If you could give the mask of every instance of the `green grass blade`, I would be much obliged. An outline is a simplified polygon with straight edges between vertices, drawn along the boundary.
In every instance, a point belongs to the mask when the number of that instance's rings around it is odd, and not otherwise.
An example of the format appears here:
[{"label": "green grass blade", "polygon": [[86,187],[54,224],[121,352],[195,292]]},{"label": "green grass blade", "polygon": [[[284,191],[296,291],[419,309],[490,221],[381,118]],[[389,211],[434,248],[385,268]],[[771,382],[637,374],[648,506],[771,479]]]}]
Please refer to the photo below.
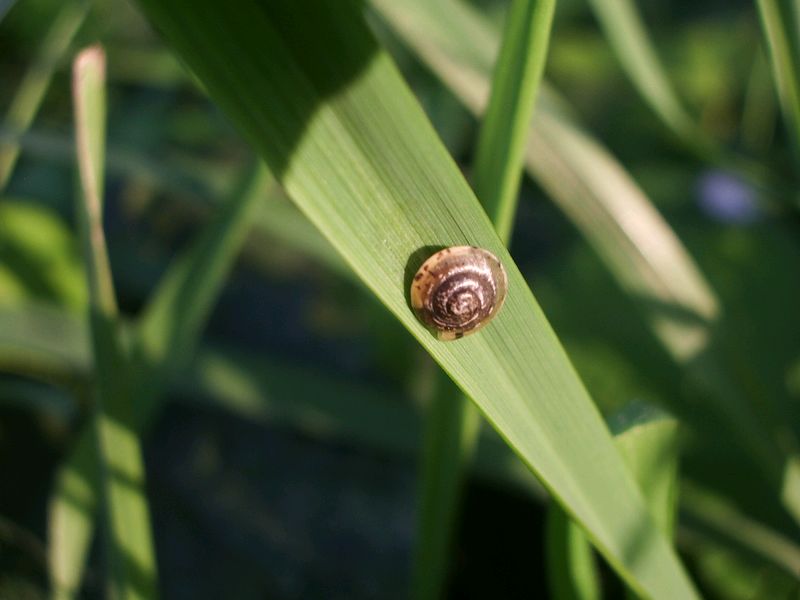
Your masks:
[{"label": "green grass blade", "polygon": [[667,76],[648,35],[646,28],[633,0],[590,0],[590,4],[604,31],[605,35],[636,89],[666,126],[677,136],[689,145],[697,147],[703,145],[702,133],[687,112]]},{"label": "green grass blade", "polygon": [[[554,0],[514,0],[507,18],[502,47],[495,68],[489,107],[480,131],[477,147],[473,180],[473,188],[503,242],[508,246],[515,217],[525,149],[535,99],[544,68],[555,4]],[[419,509],[418,532],[412,583],[412,596],[416,598],[441,598],[447,571],[449,551],[458,509],[463,473],[476,448],[481,418],[476,407],[443,377],[439,376],[436,386],[439,390],[428,409],[420,484],[421,499]]]},{"label": "green grass blade", "polygon": [[[674,355],[687,358],[701,349],[708,338],[710,324],[718,317],[718,303],[711,289],[674,233],[625,170],[599,143],[566,118],[551,99],[549,91],[542,98],[535,117],[525,156],[526,169],[539,182],[597,252],[620,284],[635,298],[648,300],[640,303]],[[451,89],[474,114],[481,114],[486,106],[489,89],[489,66],[497,51],[497,36],[485,19],[462,3],[449,0],[410,0],[403,10],[389,0],[373,0],[373,4],[401,36]],[[696,314],[698,323],[686,325],[687,319],[675,317],[683,313]],[[674,307],[673,319],[663,307]]]},{"label": "green grass blade", "polygon": [[92,431],[87,431],[80,438],[66,463],[59,468],[55,481],[55,489],[48,508],[48,556],[51,597],[55,600],[69,600],[78,598],[85,565],[86,552],[92,540],[98,503],[97,492],[101,484],[98,473],[98,463],[96,441]]},{"label": "green grass blade", "polygon": [[[550,89],[540,100],[526,154],[526,170],[536,179],[599,255],[614,277],[639,308],[653,332],[677,363],[686,368],[712,405],[717,417],[773,481],[777,493],[781,493],[785,458],[762,414],[754,409],[716,351],[721,310],[717,298],[680,241],[623,167],[596,141],[567,118]],[[484,111],[488,94],[489,65],[497,50],[497,37],[483,17],[462,2],[409,0],[402,7],[387,0],[372,0],[373,5],[409,45],[476,115]],[[785,495],[785,507],[800,520],[800,500],[795,489],[794,496]]]},{"label": "green grass blade", "polygon": [[131,389],[129,383],[130,370],[123,342],[102,225],[102,212],[105,124],[105,54],[99,46],[81,51],[75,61],[73,71],[73,92],[75,111],[77,152],[82,195],[78,207],[89,285],[91,334],[95,365],[96,389],[94,424],[106,517],[108,521],[109,593],[112,598],[157,598],[157,581],[149,514],[144,488],[144,468],[139,441],[135,432]]},{"label": "green grass blade", "polygon": [[800,548],[795,541],[782,532],[773,530],[747,515],[726,498],[704,488],[699,483],[683,481],[681,488],[682,511],[687,518],[688,524],[726,546],[731,546],[770,562],[793,576],[800,582]]},{"label": "green grass blade", "polygon": [[274,180],[262,165],[253,165],[230,199],[219,210],[219,214],[211,220],[190,249],[180,257],[164,276],[152,296],[134,332],[133,359],[136,366],[133,385],[140,400],[140,413],[148,416],[152,411],[150,406],[160,396],[170,377],[175,375],[185,364],[196,346],[202,329],[251,228],[261,202],[265,199]]},{"label": "green grass blade", "polygon": [[555,0],[515,0],[510,8],[494,73],[489,102],[480,132],[476,153],[473,187],[502,240],[509,244],[514,219],[525,151],[534,104],[545,65],[555,4]]},{"label": "green grass blade", "polygon": [[660,528],[671,538],[675,528],[678,493],[678,423],[676,419],[664,413],[655,407],[637,402],[627,405],[623,410],[612,416],[610,425],[617,446],[643,492],[653,517]]},{"label": "green grass blade", "polygon": [[545,533],[546,562],[549,592],[551,600],[599,600],[601,593],[600,583],[592,547],[582,530],[570,520],[563,510],[555,505],[548,510]]},{"label": "green grass blade", "polygon": [[[492,423],[568,509],[584,525],[613,565],[640,591],[654,597],[695,597],[695,592],[672,549],[654,524],[606,429],[520,273],[478,203],[391,62],[373,40],[354,4],[338,2],[253,2],[242,0],[224,6],[210,0],[147,0],[140,3],[147,15],[186,61],[215,100],[261,152],[278,180],[374,293],[477,404]],[[502,311],[484,331],[453,343],[442,343],[417,321],[408,305],[408,278],[432,247],[465,243],[483,246],[501,258],[509,274],[509,294]]]},{"label": "green grass blade", "polygon": [[[3,127],[19,134],[28,129],[37,114],[54,73],[68,49],[74,37],[84,20],[89,8],[89,3],[83,0],[67,0],[55,17],[39,48],[36,58],[24,77],[12,99],[3,121]],[[0,142],[0,193],[4,190],[13,172],[19,153],[19,147],[15,142]]]},{"label": "green grass blade", "polygon": [[45,378],[51,377],[70,380],[85,376],[86,368],[90,361],[89,344],[85,323],[74,316],[66,314],[63,309],[28,301],[23,307],[0,307],[0,367],[3,371]]},{"label": "green grass blade", "polygon": [[[133,422],[137,431],[142,431],[146,422],[151,418],[165,388],[190,359],[199,338],[201,330],[245,240],[246,235],[257,215],[259,206],[272,185],[272,178],[263,166],[254,165],[245,175],[230,198],[207,224],[190,247],[179,256],[164,276],[132,333],[132,371],[130,385],[137,403]],[[80,487],[83,514],[76,516],[72,510],[63,527],[78,527],[72,524],[81,518],[80,535],[57,534],[68,542],[68,549],[58,548],[59,557],[52,562],[68,563],[69,567],[54,572],[54,580],[65,588],[73,589],[80,581],[93,530],[93,516],[97,509],[99,480],[91,454],[91,432],[82,433],[75,449],[63,464],[59,478],[65,488],[61,495],[70,495],[67,486]],[[69,509],[57,496],[54,505],[54,530],[58,533],[62,520],[58,513]],[[69,587],[63,584],[64,578],[68,579]]]},{"label": "green grass blade", "polygon": [[[615,442],[643,491],[652,515],[665,534],[671,537],[674,529],[677,508],[678,468],[678,441],[676,420],[649,406],[636,403],[628,406],[612,418],[611,426],[615,436]],[[553,595],[557,600],[595,598],[600,595],[588,541],[583,533],[563,512],[561,508],[554,506],[549,509],[547,538],[548,573]]]},{"label": "green grass blade", "polygon": [[778,98],[789,135],[793,143],[796,158],[800,157],[800,84],[798,83],[797,60],[792,50],[779,5],[775,0],[756,0],[757,5],[772,67],[772,72]]}]

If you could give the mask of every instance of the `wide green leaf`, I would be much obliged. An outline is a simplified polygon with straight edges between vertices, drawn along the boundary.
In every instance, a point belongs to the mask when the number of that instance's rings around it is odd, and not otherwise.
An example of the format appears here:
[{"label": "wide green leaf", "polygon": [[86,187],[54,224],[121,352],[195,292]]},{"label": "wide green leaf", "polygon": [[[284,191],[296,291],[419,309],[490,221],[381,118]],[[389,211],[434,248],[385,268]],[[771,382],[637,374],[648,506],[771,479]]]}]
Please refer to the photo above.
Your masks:
[{"label": "wide green leaf", "polygon": [[[570,513],[587,528],[595,543],[633,587],[650,597],[695,597],[695,593],[673,550],[654,524],[599,415],[521,275],[480,206],[393,65],[369,33],[355,4],[340,1],[256,2],[241,0],[224,5],[208,0],[147,0],[139,2],[150,19],[189,65],[211,95],[260,152],[293,199],[326,236],[363,281],[463,389]],[[416,320],[408,304],[409,275],[436,248],[469,243],[486,248],[501,258],[509,274],[509,293],[504,308],[486,330],[453,343],[442,343]]]},{"label": "wide green leaf", "polygon": [[789,20],[784,18],[781,12],[781,5],[775,0],[757,0],[756,3],[767,44],[774,82],[778,98],[795,154],[795,159],[800,159],[800,82],[798,78],[797,66],[798,62],[797,55],[793,50],[785,24]]},{"label": "wide green leaf", "polygon": [[[678,474],[678,422],[652,406],[633,402],[611,417],[611,426],[616,444],[630,468],[644,494],[653,517],[667,536],[672,537],[677,510]],[[588,541],[581,530],[571,522],[559,507],[551,507],[548,516],[548,526],[546,534],[549,580],[554,599],[561,600],[598,598],[600,594],[598,577]]]},{"label": "wide green leaf", "polygon": [[590,0],[590,4],[604,31],[605,35],[634,86],[662,121],[682,140],[693,146],[702,146],[704,141],[702,133],[687,112],[667,76],[649,37],[634,0]]}]

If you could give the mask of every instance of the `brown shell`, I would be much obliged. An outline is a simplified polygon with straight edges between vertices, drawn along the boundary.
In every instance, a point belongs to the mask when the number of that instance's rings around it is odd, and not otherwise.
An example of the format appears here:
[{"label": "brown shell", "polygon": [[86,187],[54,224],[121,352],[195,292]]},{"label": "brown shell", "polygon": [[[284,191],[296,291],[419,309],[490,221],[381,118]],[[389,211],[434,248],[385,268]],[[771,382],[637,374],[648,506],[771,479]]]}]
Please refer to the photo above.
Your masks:
[{"label": "brown shell", "polygon": [[454,340],[477,331],[492,319],[502,306],[507,290],[507,278],[505,270],[496,256],[486,250],[471,246],[457,246],[441,250],[426,260],[417,272],[411,286],[411,303],[419,321],[436,330],[440,340]]}]

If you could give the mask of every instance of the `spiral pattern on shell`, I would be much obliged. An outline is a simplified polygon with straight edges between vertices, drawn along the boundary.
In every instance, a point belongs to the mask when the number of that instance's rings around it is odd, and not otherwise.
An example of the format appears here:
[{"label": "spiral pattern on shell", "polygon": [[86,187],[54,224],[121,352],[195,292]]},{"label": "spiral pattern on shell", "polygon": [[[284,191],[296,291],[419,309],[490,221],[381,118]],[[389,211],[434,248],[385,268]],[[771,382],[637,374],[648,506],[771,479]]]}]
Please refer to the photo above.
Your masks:
[{"label": "spiral pattern on shell", "polygon": [[506,273],[498,259],[488,251],[470,246],[460,246],[443,249],[426,260],[417,272],[411,287],[411,303],[418,318],[426,325],[436,330],[440,339],[453,340],[478,330],[496,314],[504,301],[507,289]]}]

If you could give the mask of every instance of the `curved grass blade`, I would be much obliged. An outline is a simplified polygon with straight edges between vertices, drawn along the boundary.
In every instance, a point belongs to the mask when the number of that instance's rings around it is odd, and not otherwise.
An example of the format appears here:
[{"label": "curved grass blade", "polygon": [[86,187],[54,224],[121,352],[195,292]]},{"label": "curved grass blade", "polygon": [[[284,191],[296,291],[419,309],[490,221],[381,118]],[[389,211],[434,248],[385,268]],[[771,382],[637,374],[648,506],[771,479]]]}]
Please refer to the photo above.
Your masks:
[{"label": "curved grass blade", "polygon": [[[514,0],[507,18],[502,47],[495,68],[489,107],[479,134],[472,187],[503,241],[508,247],[515,217],[526,142],[535,99],[544,68],[555,4],[555,0]],[[435,394],[426,416],[424,447],[420,482],[421,498],[419,506],[418,528],[412,584],[412,598],[441,598],[448,566],[448,559],[465,467],[471,461],[480,430],[480,416],[476,407],[441,375],[436,386],[440,391]]]},{"label": "curved grass blade", "polygon": [[592,547],[582,530],[570,520],[568,516],[558,506],[552,506],[547,513],[545,535],[545,553],[548,584],[551,600],[599,600],[601,596],[600,582]]},{"label": "curved grass blade", "polygon": [[515,215],[524,158],[534,105],[545,65],[556,0],[514,0],[506,19],[506,25],[494,72],[490,98],[477,144],[473,182],[473,188],[493,223],[501,239],[509,245]]},{"label": "curved grass blade", "polygon": [[160,281],[134,331],[132,347],[136,375],[132,384],[141,400],[140,407],[142,416],[152,413],[151,405],[160,397],[170,378],[176,375],[185,365],[197,344],[202,329],[251,228],[261,202],[266,198],[274,181],[267,169],[258,164],[250,168],[232,197],[221,208],[216,218],[210,221],[189,250],[178,259]]},{"label": "curved grass blade", "polygon": [[133,417],[133,398],[129,384],[130,370],[124,346],[102,226],[102,209],[105,125],[105,54],[99,46],[81,51],[74,63],[73,76],[77,150],[82,196],[78,208],[89,286],[92,344],[95,363],[96,393],[93,424],[95,430],[101,485],[108,527],[109,593],[112,598],[157,598],[157,580],[149,514],[144,488],[144,466]]},{"label": "curved grass blade", "polygon": [[800,159],[800,83],[798,83],[797,58],[792,50],[784,23],[788,21],[782,17],[780,7],[775,0],[756,0],[761,22],[768,48],[774,82],[778,98],[789,135],[792,141],[796,159]]},{"label": "curved grass blade", "polygon": [[696,147],[709,145],[710,141],[702,139],[702,133],[697,125],[689,115],[668,78],[647,33],[646,28],[633,0],[590,0],[590,5],[615,53],[634,86],[656,114],[672,132],[690,146]]},{"label": "curved grass blade", "polygon": [[[43,39],[35,59],[18,88],[10,104],[3,121],[3,128],[11,130],[17,135],[27,130],[33,121],[43,100],[55,71],[88,13],[89,3],[84,0],[68,0],[63,5]],[[0,193],[4,190],[11,176],[19,154],[19,147],[15,142],[0,142]]]},{"label": "curved grass blade", "polygon": [[[472,399],[551,491],[588,530],[594,541],[628,582],[647,596],[676,598],[696,595],[673,550],[654,524],[606,429],[522,277],[478,203],[391,62],[369,34],[355,3],[334,1],[256,2],[241,0],[224,6],[210,0],[146,0],[139,2],[151,20],[188,63],[208,91],[261,152],[275,175],[315,225],[325,234],[357,274]],[[509,274],[509,293],[503,310],[482,333],[449,344],[440,342],[415,319],[407,301],[407,281],[430,248],[467,243],[483,247],[500,256]]]},{"label": "curved grass blade", "polygon": [[[634,403],[627,406],[611,419],[611,427],[616,444],[641,487],[653,517],[667,536],[673,537],[677,508],[678,468],[678,450],[677,421],[654,408],[640,403]],[[547,539],[548,570],[553,596],[556,600],[599,598],[600,594],[598,579],[588,541],[581,529],[572,523],[559,507],[554,506],[549,509]]]},{"label": "curved grass blade", "polygon": [[[133,349],[131,359],[133,367],[129,383],[137,402],[137,412],[133,417],[136,430],[141,431],[154,412],[165,388],[180,371],[191,356],[198,341],[201,330],[220,291],[257,213],[259,205],[272,183],[272,178],[262,166],[254,164],[230,198],[207,224],[190,247],[176,259],[163,278],[131,335]],[[94,527],[93,522],[98,502],[98,476],[91,454],[92,442],[90,432],[84,432],[60,471],[61,482],[54,497],[51,528],[60,543],[53,548],[64,567],[53,572],[57,581],[70,580],[69,590],[75,590],[80,582]],[[80,499],[80,512],[76,511],[68,499],[77,495]]]}]

